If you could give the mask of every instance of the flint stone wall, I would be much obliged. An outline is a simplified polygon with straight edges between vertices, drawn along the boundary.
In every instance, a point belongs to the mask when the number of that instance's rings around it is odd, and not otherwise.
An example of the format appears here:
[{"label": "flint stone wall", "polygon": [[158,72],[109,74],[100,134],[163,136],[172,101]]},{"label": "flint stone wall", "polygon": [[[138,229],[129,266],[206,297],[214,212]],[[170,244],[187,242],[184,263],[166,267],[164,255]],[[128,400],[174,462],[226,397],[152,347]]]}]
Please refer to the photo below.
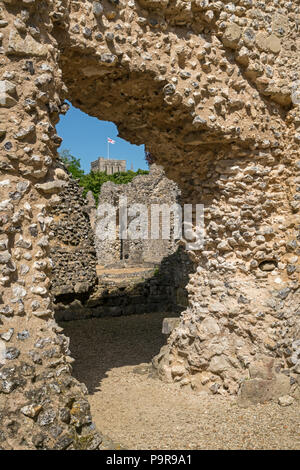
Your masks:
[{"label": "flint stone wall", "polygon": [[89,295],[97,283],[96,265],[97,263],[94,241],[94,235],[90,223],[90,216],[87,207],[87,202],[82,194],[83,189],[79,187],[78,183],[71,178],[69,178],[59,195],[56,203],[53,207],[50,213],[53,219],[50,226],[51,232],[51,242],[50,255],[53,263],[51,291],[58,302],[62,295],[71,301],[79,295]]},{"label": "flint stone wall", "polygon": [[[255,397],[260,401],[284,390],[296,397],[300,379],[299,318],[299,179],[300,175],[299,38],[299,1],[277,0],[257,3],[250,0],[219,1],[147,0],[132,1],[4,0],[0,2],[0,127],[1,263],[0,444],[2,448],[97,448],[101,439],[93,427],[84,388],[71,376],[71,359],[67,341],[53,319],[53,298],[50,294],[51,273],[49,212],[57,200],[56,196],[64,186],[55,173],[58,147],[62,141],[54,131],[66,98],[83,111],[100,119],[114,121],[118,127],[120,136],[137,145],[144,144],[166,170],[166,176],[179,184],[184,202],[205,204],[206,240],[205,249],[195,254],[198,267],[189,284],[189,307],[154,363],[162,380],[206,388],[212,393],[243,395],[251,399],[257,390],[274,392]],[[276,374],[284,385],[278,388]]]}]

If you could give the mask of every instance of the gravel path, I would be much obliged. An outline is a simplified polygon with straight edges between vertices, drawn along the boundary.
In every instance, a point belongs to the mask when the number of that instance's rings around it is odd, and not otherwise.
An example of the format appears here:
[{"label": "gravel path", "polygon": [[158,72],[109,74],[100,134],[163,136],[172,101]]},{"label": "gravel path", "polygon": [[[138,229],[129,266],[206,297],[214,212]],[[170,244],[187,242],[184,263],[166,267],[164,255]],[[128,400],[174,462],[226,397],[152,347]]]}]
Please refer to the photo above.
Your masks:
[{"label": "gravel path", "polygon": [[300,405],[295,403],[287,407],[282,407],[275,403],[253,406],[246,409],[237,406],[235,400],[216,396],[204,396],[172,384],[165,384],[154,378],[149,377],[149,364],[151,359],[165,342],[165,338],[161,333],[162,318],[169,315],[158,313],[137,316],[97,319],[63,323],[64,331],[71,339],[71,352],[76,360],[74,364],[74,375],[88,387],[90,403],[95,424],[108,439],[105,443],[108,448],[147,449],[300,449]]}]

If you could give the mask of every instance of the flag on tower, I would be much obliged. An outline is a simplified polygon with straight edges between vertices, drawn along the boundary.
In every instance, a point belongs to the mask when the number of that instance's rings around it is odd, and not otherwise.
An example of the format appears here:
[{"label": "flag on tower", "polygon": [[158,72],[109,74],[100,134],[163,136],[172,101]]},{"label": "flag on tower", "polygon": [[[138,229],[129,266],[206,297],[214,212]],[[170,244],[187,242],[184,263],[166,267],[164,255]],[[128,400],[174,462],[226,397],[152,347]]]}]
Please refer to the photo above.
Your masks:
[{"label": "flag on tower", "polygon": [[107,156],[108,160],[110,158],[109,155],[109,144],[115,144],[115,141],[112,139],[108,137],[107,140]]}]

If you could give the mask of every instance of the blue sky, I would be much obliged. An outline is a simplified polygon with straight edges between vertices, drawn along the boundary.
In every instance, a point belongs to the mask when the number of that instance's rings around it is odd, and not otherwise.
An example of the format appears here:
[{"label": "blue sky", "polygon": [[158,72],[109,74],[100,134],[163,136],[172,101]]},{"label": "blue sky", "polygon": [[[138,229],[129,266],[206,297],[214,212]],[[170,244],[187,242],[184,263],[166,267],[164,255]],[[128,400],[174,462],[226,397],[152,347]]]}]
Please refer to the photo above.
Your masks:
[{"label": "blue sky", "polygon": [[107,137],[113,139],[117,143],[109,145],[110,158],[127,159],[127,169],[131,169],[131,162],[135,171],[140,168],[143,169],[149,169],[144,159],[144,146],[140,146],[132,145],[124,140],[117,137],[118,132],[115,124],[111,122],[101,121],[96,118],[91,117],[82,112],[78,109],[71,106],[66,115],[61,115],[60,120],[57,126],[57,133],[63,140],[62,145],[58,150],[69,149],[72,155],[81,160],[81,166],[87,174],[90,170],[90,162],[97,159],[100,156],[107,157]]}]

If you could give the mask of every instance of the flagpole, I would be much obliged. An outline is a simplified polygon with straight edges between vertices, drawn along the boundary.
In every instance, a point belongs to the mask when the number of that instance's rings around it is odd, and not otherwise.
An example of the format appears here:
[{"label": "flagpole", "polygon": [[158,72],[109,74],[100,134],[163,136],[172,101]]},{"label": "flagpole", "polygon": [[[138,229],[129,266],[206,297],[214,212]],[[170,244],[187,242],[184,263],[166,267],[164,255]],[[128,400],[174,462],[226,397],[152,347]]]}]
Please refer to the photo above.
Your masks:
[{"label": "flagpole", "polygon": [[109,151],[109,144],[112,143],[110,144],[115,144],[115,141],[109,138],[107,138],[107,156],[108,160],[110,158]]}]

